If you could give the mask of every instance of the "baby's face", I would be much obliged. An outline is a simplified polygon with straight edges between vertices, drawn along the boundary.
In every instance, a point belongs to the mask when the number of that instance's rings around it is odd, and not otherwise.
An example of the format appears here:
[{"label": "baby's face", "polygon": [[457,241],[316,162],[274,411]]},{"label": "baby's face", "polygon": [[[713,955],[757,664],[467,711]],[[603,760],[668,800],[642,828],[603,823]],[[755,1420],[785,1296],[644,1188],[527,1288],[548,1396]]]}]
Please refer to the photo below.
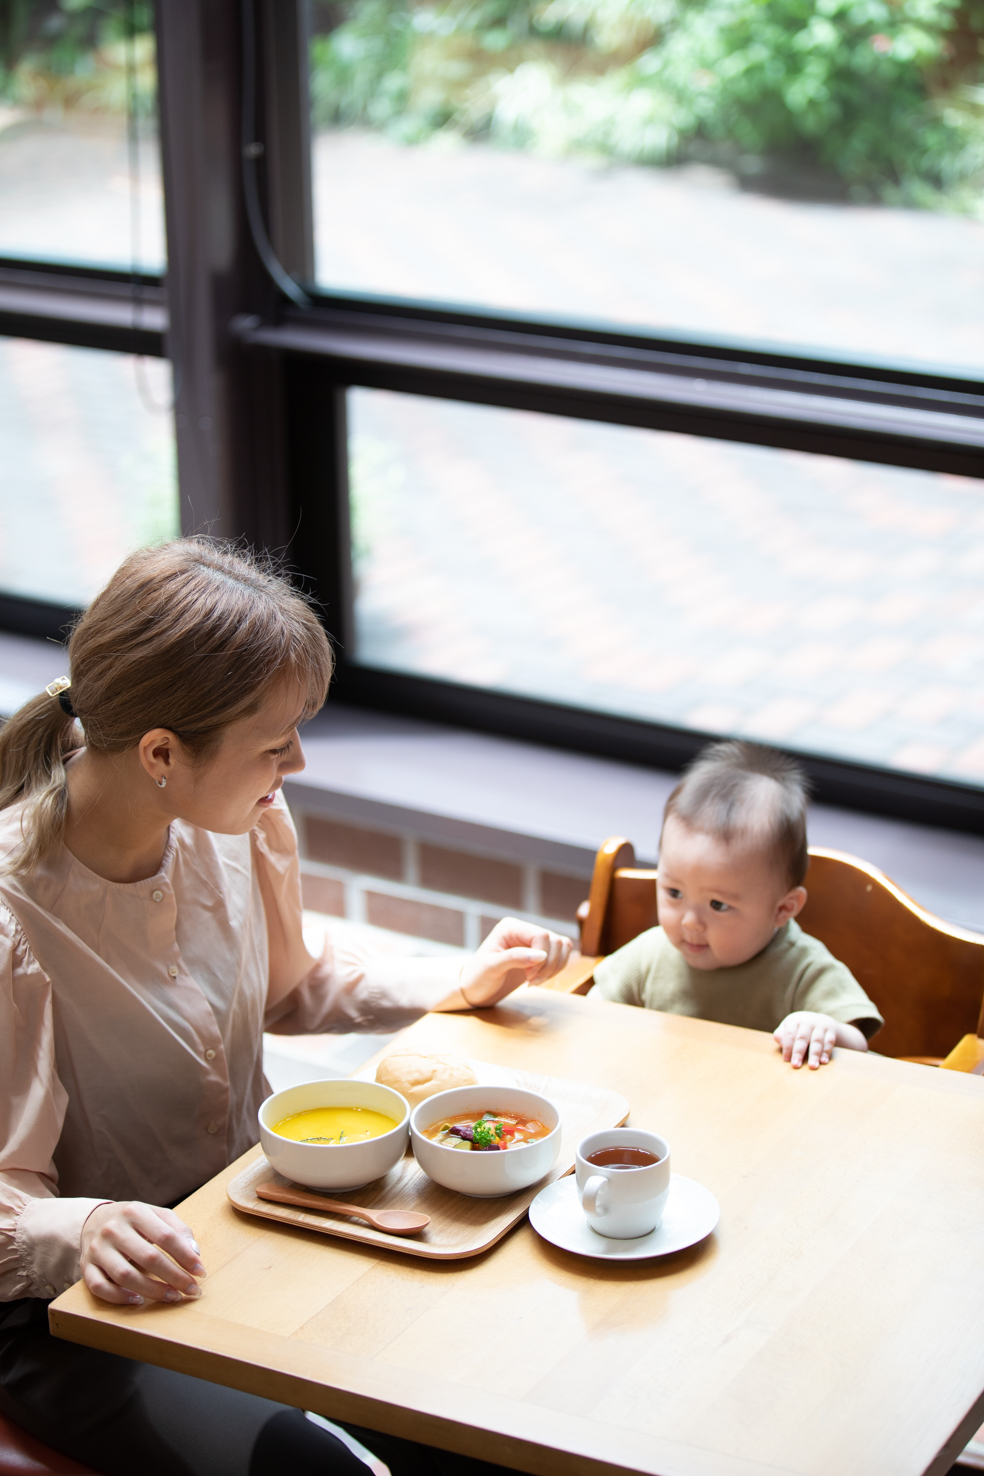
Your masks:
[{"label": "baby's face", "polygon": [[742,964],[766,947],[776,929],[798,913],[807,897],[803,887],[787,889],[764,848],[750,841],[729,845],[712,836],[693,831],[670,815],[664,825],[658,869],[658,919],[670,941],[693,967],[709,970]]}]

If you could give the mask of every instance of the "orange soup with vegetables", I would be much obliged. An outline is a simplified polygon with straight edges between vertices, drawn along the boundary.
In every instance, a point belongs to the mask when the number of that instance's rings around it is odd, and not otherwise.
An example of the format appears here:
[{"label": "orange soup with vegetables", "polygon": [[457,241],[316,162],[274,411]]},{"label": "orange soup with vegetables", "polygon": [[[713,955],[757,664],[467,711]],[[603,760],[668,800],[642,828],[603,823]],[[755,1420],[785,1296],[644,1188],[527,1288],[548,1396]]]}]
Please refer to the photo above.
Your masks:
[{"label": "orange soup with vegetables", "polygon": [[465,1151],[505,1151],[548,1136],[550,1129],[538,1119],[515,1112],[487,1112],[480,1114],[458,1114],[441,1120],[423,1131],[424,1136],[448,1148]]}]

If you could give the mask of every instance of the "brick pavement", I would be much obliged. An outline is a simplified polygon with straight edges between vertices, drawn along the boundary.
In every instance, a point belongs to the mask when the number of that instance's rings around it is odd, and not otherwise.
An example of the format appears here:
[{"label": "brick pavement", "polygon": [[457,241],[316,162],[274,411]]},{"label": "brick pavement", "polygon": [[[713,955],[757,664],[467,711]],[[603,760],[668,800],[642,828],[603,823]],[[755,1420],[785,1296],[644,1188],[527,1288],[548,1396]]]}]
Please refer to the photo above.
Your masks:
[{"label": "brick pavement", "polygon": [[163,362],[33,341],[0,339],[0,590],[14,594],[72,604],[89,601],[129,551],[178,531],[178,513],[172,427],[168,407],[171,393],[170,368]]},{"label": "brick pavement", "polygon": [[359,656],[375,664],[710,730],[738,733],[815,751],[974,781],[984,776],[984,484],[966,479],[487,408],[356,389],[350,393],[352,476],[363,554],[358,567],[357,632]]}]

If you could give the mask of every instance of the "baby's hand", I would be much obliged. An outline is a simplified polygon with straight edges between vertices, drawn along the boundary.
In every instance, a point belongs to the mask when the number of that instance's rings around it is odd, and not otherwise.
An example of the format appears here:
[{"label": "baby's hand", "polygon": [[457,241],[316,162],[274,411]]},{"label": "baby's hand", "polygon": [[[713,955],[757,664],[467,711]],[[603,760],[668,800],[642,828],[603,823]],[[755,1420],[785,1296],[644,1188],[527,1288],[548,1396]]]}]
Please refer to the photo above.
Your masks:
[{"label": "baby's hand", "polygon": [[830,1061],[831,1052],[838,1040],[838,1024],[828,1015],[807,1011],[798,1011],[788,1015],[774,1031],[774,1038],[782,1050],[783,1060],[790,1063],[794,1069],[800,1068],[806,1059],[811,1069],[816,1069]]}]

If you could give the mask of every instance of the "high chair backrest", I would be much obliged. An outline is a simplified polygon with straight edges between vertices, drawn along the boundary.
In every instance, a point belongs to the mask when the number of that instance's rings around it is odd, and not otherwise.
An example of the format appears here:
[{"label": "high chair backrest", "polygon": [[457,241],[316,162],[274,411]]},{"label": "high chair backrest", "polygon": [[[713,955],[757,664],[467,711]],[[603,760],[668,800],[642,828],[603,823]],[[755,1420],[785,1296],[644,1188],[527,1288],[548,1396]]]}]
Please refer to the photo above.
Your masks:
[{"label": "high chair backrest", "polygon": [[580,925],[580,948],[582,955],[606,955],[616,951],[644,931],[657,925],[656,869],[636,869],[634,847],[623,837],[610,837],[597,852],[589,897],[577,912]]},{"label": "high chair backrest", "polygon": [[885,1025],[875,1038],[872,1048],[887,1056],[945,1057],[962,1035],[976,1031],[984,997],[984,936],[947,923],[922,908],[875,867],[852,855],[812,847],[806,885],[809,898],[798,920],[804,930],[821,939],[833,955],[846,964],[885,1017]]},{"label": "high chair backrest", "polygon": [[[942,1059],[963,1035],[984,1032],[984,936],[950,925],[921,908],[875,867],[853,856],[812,847],[806,885],[809,898],[798,920],[805,931],[820,939],[852,972],[887,1020],[872,1045],[880,1054]],[[632,844],[619,836],[607,840],[597,854],[589,899],[579,910],[582,955],[603,955],[613,952],[657,922],[656,869],[637,869]]]}]

